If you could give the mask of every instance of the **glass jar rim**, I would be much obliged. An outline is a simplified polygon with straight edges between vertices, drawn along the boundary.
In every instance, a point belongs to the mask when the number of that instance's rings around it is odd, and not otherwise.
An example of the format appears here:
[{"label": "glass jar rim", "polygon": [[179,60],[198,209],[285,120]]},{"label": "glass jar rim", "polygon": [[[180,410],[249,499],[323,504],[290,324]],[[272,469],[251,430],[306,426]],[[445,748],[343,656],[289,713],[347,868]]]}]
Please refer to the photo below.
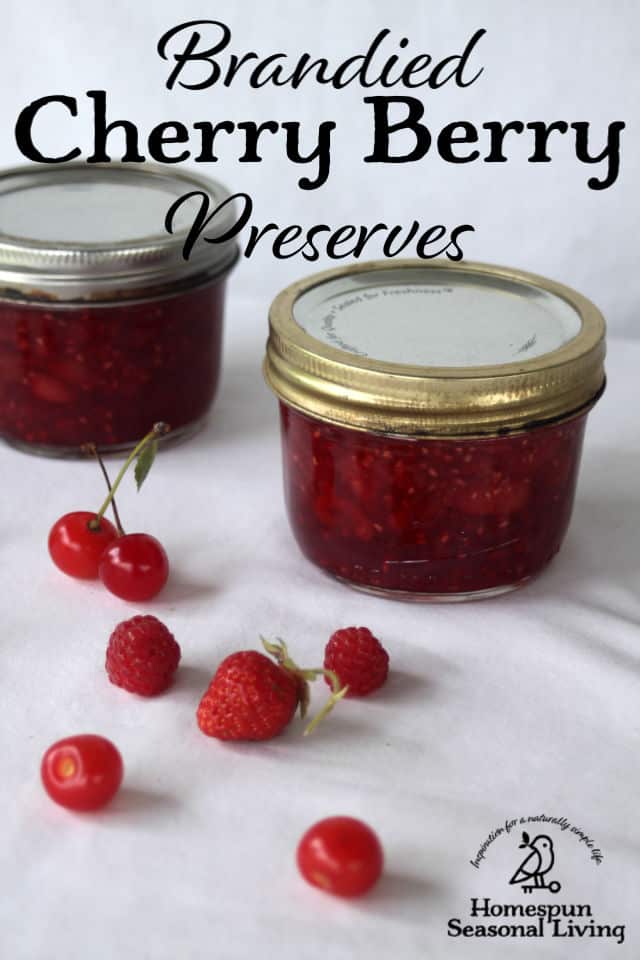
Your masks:
[{"label": "glass jar rim", "polygon": [[[510,433],[570,416],[594,403],[604,386],[605,325],[603,315],[587,298],[562,284],[525,271],[476,262],[453,263],[445,260],[386,260],[358,263],[314,274],[285,288],[273,301],[269,315],[270,330],[264,367],[266,382],[285,403],[320,419],[358,429],[400,435],[443,436],[477,436]],[[554,298],[575,312],[577,332],[570,331],[564,342],[537,356],[503,363],[429,366],[373,358],[346,344],[337,346],[335,336],[330,343],[304,329],[296,312],[302,297],[342,278],[351,281],[373,273],[385,287],[394,272],[426,285],[444,279],[454,287],[464,281],[481,290],[483,284],[508,284],[510,290],[528,290]],[[367,305],[363,305],[361,319],[367,320]]]},{"label": "glass jar rim", "polygon": [[238,246],[232,239],[217,243],[196,242],[187,260],[183,256],[183,247],[191,225],[187,207],[177,213],[172,234],[164,228],[164,219],[171,203],[190,193],[206,194],[215,210],[213,224],[219,236],[227,234],[235,222],[234,203],[227,188],[211,178],[147,163],[137,168],[125,163],[91,164],[75,162],[52,168],[26,164],[0,171],[0,294],[66,302],[136,296],[137,292],[186,280],[204,274],[224,273],[232,267],[238,255]]}]

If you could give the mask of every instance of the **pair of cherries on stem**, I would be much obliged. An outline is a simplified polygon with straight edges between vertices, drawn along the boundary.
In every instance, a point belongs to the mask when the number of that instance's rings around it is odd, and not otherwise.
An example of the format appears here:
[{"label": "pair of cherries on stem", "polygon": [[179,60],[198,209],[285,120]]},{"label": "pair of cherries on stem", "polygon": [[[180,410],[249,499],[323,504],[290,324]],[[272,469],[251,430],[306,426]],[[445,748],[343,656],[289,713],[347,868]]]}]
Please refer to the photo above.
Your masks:
[{"label": "pair of cherries on stem", "polygon": [[[156,596],[166,583],[169,572],[168,558],[163,547],[155,537],[144,533],[124,534],[115,505],[114,495],[125,473],[132,462],[137,459],[135,474],[139,490],[155,458],[159,438],[170,430],[165,424],[158,422],[131,452],[111,487],[103,465],[100,461],[110,492],[98,512],[76,511],[63,515],[53,526],[49,534],[48,544],[50,556],[57,567],[67,575],[81,579],[99,579],[110,592],[127,601],[144,602]],[[103,516],[110,503],[113,503],[117,527]]]}]

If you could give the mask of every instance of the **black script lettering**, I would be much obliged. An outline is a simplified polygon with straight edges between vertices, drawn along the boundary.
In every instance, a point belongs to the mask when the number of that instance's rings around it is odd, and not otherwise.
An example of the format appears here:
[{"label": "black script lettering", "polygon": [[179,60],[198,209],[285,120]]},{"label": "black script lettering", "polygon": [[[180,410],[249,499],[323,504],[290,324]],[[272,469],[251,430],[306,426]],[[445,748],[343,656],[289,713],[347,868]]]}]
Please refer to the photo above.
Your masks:
[{"label": "black script lettering", "polygon": [[534,150],[532,154],[529,158],[529,162],[550,162],[551,160],[547,152],[547,145],[550,134],[555,131],[565,134],[568,130],[568,124],[564,121],[558,121],[550,123],[541,122],[527,122],[527,128],[534,130]]},{"label": "black script lettering", "polygon": [[183,246],[183,259],[188,260],[192,251],[194,244],[215,217],[229,204],[233,204],[236,200],[241,201],[241,207],[240,214],[232,225],[225,231],[213,237],[203,237],[204,241],[210,243],[224,243],[234,238],[246,225],[252,213],[253,203],[250,196],[245,193],[238,193],[228,197],[218,205],[209,213],[211,203],[207,194],[202,191],[191,191],[178,198],[169,208],[165,217],[165,228],[169,234],[173,234],[174,223],[177,212],[185,203],[193,198],[199,198],[200,206],[195,216]]},{"label": "black script lettering", "polygon": [[483,128],[489,131],[490,135],[490,151],[488,155],[484,157],[484,162],[507,162],[507,158],[502,151],[505,135],[510,131],[520,134],[524,131],[524,124],[520,121],[515,121],[504,123],[495,121],[491,121],[483,124]]},{"label": "black script lettering", "polygon": [[[364,103],[373,103],[374,113],[374,145],[372,153],[364,158],[364,162],[398,163],[409,162],[422,159],[427,153],[431,145],[431,135],[427,127],[420,122],[424,112],[424,108],[420,100],[413,97],[380,96],[364,97]],[[391,156],[389,149],[390,134],[408,128],[414,134],[416,143],[412,150],[407,153]],[[403,103],[408,109],[408,114],[404,120],[391,124],[389,118],[389,106],[393,103]]]},{"label": "black script lettering", "polygon": [[589,151],[589,130],[590,124],[586,122],[577,122],[570,124],[576,132],[576,156],[582,163],[597,163],[603,160],[607,160],[606,176],[600,180],[595,177],[590,178],[587,183],[588,187],[593,190],[603,190],[614,184],[619,174],[620,164],[620,135],[626,124],[622,121],[613,121],[608,127],[606,145],[598,155],[592,156]]},{"label": "black script lettering", "polygon": [[[442,128],[437,139],[438,152],[445,161],[453,163],[467,163],[476,160],[479,156],[479,150],[473,150],[465,156],[460,156],[453,152],[452,145],[458,143],[478,143],[478,133],[473,124],[463,121],[449,124]],[[458,134],[459,129],[462,133]]]},{"label": "black script lettering", "polygon": [[81,153],[80,148],[75,147],[63,156],[53,157],[44,154],[33,144],[32,130],[33,122],[42,108],[52,103],[60,103],[68,110],[72,117],[77,117],[77,102],[74,98],[61,95],[53,95],[40,98],[33,101],[20,112],[15,128],[15,135],[16,143],[21,153],[29,160],[42,163],[61,163],[70,161],[78,157]]},{"label": "black script lettering", "polygon": [[[479,29],[471,37],[461,55],[453,55],[442,60],[433,72],[429,79],[429,86],[435,89],[441,87],[450,80],[454,79],[457,86],[462,87],[470,87],[480,76],[485,68],[480,68],[476,74],[470,79],[465,81],[464,76],[464,71],[472,52],[483,35],[487,33],[485,29]],[[456,64],[450,73],[446,74],[445,68],[452,64]],[[441,77],[440,72],[445,74]]]},{"label": "black script lettering", "polygon": [[127,120],[117,120],[106,125],[106,92],[102,90],[87,91],[86,95],[94,101],[94,151],[92,155],[87,157],[87,163],[103,163],[110,162],[111,158],[106,151],[106,140],[109,133],[116,128],[122,128],[125,133],[125,151],[121,158],[123,162],[145,162],[145,157],[138,152],[138,132],[135,124]]},{"label": "black script lettering", "polygon": [[318,171],[315,181],[305,177],[300,178],[298,182],[301,189],[310,190],[322,186],[326,181],[330,172],[331,131],[337,127],[333,121],[322,121],[318,128],[317,144],[314,150],[305,157],[300,153],[300,122],[282,122],[282,128],[286,130],[286,154],[289,160],[297,164],[303,164],[318,159]]},{"label": "black script lettering", "polygon": [[[177,25],[165,33],[158,42],[157,51],[161,58],[165,60],[169,59],[167,48],[171,41],[190,31],[190,34],[182,51],[172,54],[176,64],[166,83],[167,89],[172,90],[177,80],[182,88],[193,90],[205,89],[216,83],[220,76],[221,71],[219,66],[213,57],[227,46],[231,38],[231,31],[225,24],[219,21],[201,20],[194,20]],[[201,80],[191,83],[182,82],[179,78],[186,64],[195,62],[208,65],[208,75]],[[215,44],[204,50],[197,50],[202,35],[194,28],[203,26],[212,26],[221,33]]]},{"label": "black script lettering", "polygon": [[[181,162],[189,158],[189,151],[185,150],[175,156],[168,156],[164,149],[166,144],[175,143],[186,143],[190,140],[187,128],[180,122],[167,122],[159,124],[151,130],[148,141],[149,154],[155,161],[168,164]],[[174,131],[173,136],[169,131]]]}]

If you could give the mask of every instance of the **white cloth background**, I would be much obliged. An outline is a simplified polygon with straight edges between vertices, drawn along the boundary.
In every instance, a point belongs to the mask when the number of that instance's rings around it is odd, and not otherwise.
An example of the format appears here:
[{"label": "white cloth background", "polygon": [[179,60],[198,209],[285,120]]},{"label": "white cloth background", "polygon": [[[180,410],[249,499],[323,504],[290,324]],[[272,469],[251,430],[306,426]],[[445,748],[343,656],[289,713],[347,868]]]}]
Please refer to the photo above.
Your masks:
[{"label": "white cloth background", "polygon": [[[57,574],[45,551],[49,524],[68,509],[93,508],[102,497],[102,479],[91,464],[33,459],[8,449],[0,450],[3,502],[0,524],[2,636],[0,640],[4,774],[0,779],[0,956],[18,960],[136,960],[357,957],[512,958],[517,952],[536,959],[637,957],[639,674],[638,477],[640,473],[637,380],[640,347],[630,339],[610,339],[607,392],[590,417],[575,513],[566,544],[548,572],[524,591],[480,604],[416,607],[367,597],[333,583],[300,557],[288,529],[282,502],[276,406],[259,377],[268,301],[282,284],[307,271],[299,262],[276,263],[267,254],[242,264],[232,278],[223,382],[210,426],[187,444],[165,450],[139,498],[130,481],[119,502],[128,527],[148,530],[164,541],[173,565],[171,581],[158,601],[138,608]],[[173,117],[334,117],[342,133],[330,182],[322,191],[304,195],[294,187],[294,172],[276,149],[260,168],[225,161],[216,175],[254,194],[264,221],[364,220],[414,217],[476,222],[477,233],[467,255],[548,273],[593,297],[606,312],[612,331],[634,338],[639,280],[633,259],[638,216],[634,177],[637,17],[631,4],[542,3],[519,14],[512,3],[448,4],[434,12],[417,3],[326,5],[317,17],[290,3],[230,4],[120,4],[94,12],[70,1],[52,6],[27,2],[12,7],[2,63],[2,163],[19,161],[9,133],[20,106],[42,94],[107,87],[118,115],[150,123]],[[177,20],[203,16],[228,20],[241,48],[357,52],[382,25],[410,33],[415,46],[451,53],[478,25],[488,27],[485,79],[469,92],[433,95],[446,119],[626,119],[629,124],[620,182],[600,195],[585,189],[585,168],[559,161],[537,170],[518,165],[366,170],[356,158],[366,150],[366,123],[348,123],[360,95],[323,92],[249,95],[242,85],[224,93],[169,95],[154,47],[159,34]],[[367,624],[385,641],[393,668],[387,688],[369,701],[343,703],[313,740],[302,740],[298,724],[268,745],[224,746],[201,735],[193,719],[197,702],[219,660],[234,649],[257,646],[259,632],[286,637],[302,663],[318,663],[330,631],[347,624]],[[495,842],[479,872],[469,865],[484,838],[507,819],[541,813],[566,818],[590,833],[605,856],[601,866],[590,863],[587,849],[565,834],[557,835],[558,870],[565,901],[591,904],[597,922],[628,923],[627,940],[460,941],[446,938],[447,918],[467,915],[471,896],[510,900],[507,874],[519,852],[515,837]],[[371,897],[358,903],[340,903],[306,886],[297,875],[293,858],[298,838],[313,821],[336,812],[361,816],[379,832],[387,854],[387,875]],[[111,808],[95,816],[77,817],[51,804],[39,784],[40,755],[57,738],[81,731],[101,732],[116,742],[125,757],[126,783]],[[183,646],[183,664],[174,690],[155,700],[141,701],[108,684],[102,665],[112,626],[140,609],[160,615]]]}]

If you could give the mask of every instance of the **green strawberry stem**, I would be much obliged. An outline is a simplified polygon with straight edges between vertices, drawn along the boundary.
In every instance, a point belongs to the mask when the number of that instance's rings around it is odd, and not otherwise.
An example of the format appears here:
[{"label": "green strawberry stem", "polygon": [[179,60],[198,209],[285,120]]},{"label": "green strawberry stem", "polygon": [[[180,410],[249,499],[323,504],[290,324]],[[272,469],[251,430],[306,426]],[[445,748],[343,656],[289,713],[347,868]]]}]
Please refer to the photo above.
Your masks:
[{"label": "green strawberry stem", "polygon": [[322,709],[311,721],[304,730],[305,736],[313,732],[319,724],[346,694],[348,690],[348,686],[341,687],[339,678],[335,672],[324,668],[318,668],[302,669],[290,658],[286,644],[280,638],[276,638],[276,643],[271,643],[261,636],[260,638],[266,651],[274,657],[280,666],[294,674],[301,682],[301,718],[305,716],[309,700],[308,681],[314,681],[323,675],[331,681],[332,692],[325,705]]},{"label": "green strawberry stem", "polygon": [[170,428],[168,425],[162,422],[155,423],[152,429],[134,448],[131,452],[117,475],[115,480],[109,491],[108,495],[97,513],[95,519],[88,525],[93,529],[99,528],[100,521],[109,505],[113,500],[115,493],[131,463],[139,456],[143,449],[163,435],[169,432]]},{"label": "green strawberry stem", "polygon": [[[348,691],[348,686],[345,686],[340,689],[335,689],[328,699],[325,705],[322,709],[311,721],[305,729],[303,735],[306,736],[312,733],[323,719],[327,716],[338,702],[345,696]],[[323,670],[317,672],[328,676],[333,681],[332,677],[335,677],[339,688],[339,681],[333,671]]]}]

